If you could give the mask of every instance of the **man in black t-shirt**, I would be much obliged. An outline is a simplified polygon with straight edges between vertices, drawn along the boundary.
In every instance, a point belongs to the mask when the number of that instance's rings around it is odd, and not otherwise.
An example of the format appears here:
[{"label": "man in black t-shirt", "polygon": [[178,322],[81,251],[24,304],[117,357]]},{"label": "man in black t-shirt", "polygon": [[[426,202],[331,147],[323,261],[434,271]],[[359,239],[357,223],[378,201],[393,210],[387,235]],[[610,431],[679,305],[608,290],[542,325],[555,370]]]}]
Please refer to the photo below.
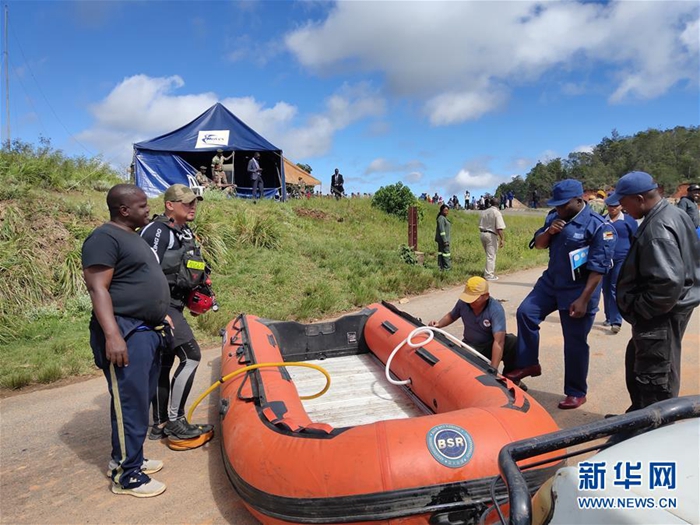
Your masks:
[{"label": "man in black t-shirt", "polygon": [[82,250],[83,274],[93,306],[93,313],[90,323],[90,341],[96,365],[104,371],[111,397],[112,452],[107,473],[113,481],[112,492],[140,497],[158,496],[166,489],[165,485],[148,476],[164,467],[162,461],[143,459],[143,444],[148,430],[149,404],[155,390],[158,371],[158,354],[164,345],[166,312],[170,297],[167,282],[151,249],[134,231],[149,222],[149,209],[145,193],[138,187],[128,184],[118,184],[108,191],[107,202],[110,214],[110,221],[95,229],[84,242]]}]

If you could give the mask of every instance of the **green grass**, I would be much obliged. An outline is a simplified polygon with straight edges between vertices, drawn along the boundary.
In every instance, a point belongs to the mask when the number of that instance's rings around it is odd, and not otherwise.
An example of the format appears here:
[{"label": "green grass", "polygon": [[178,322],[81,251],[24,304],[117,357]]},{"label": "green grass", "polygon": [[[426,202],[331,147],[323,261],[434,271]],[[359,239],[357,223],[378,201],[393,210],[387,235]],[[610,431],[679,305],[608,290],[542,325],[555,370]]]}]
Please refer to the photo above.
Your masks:
[{"label": "green grass", "polygon": [[[255,204],[239,199],[213,199],[202,202],[194,226],[215,271],[212,276],[221,311],[189,319],[201,344],[216,343],[220,329],[233,317],[243,312],[265,317],[306,322],[350,311],[379,300],[392,300],[436,288],[460,284],[469,276],[482,274],[485,257],[479,238],[477,213],[451,212],[453,271],[442,274],[437,268],[434,234],[437,206],[427,205],[419,230],[419,250],[425,253],[425,265],[408,265],[402,260],[400,246],[407,243],[407,223],[371,207],[370,199],[312,199],[281,203],[262,201]],[[95,373],[87,330],[91,306],[81,276],[80,248],[87,233],[107,219],[103,193],[88,186],[78,190],[24,189],[20,192],[6,191],[19,197],[0,206],[0,387],[15,389],[34,383],[48,383],[61,378]],[[534,230],[542,224],[543,214],[517,213],[506,215],[506,247],[499,251],[497,269],[500,274],[546,263],[547,252],[527,249]],[[150,202],[153,213],[162,211],[162,199]]]}]

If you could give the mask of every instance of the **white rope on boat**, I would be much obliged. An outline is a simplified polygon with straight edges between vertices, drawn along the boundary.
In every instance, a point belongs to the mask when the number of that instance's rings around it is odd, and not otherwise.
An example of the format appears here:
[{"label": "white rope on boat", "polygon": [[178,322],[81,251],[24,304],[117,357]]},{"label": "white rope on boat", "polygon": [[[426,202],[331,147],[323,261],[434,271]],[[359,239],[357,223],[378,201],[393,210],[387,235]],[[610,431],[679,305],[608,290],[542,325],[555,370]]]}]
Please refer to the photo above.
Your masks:
[{"label": "white rope on boat", "polygon": [[[480,358],[490,365],[490,360],[488,359],[473,348],[440,328],[427,326],[421,326],[411,331],[407,337],[394,348],[386,362],[385,373],[387,380],[394,385],[406,385],[411,383],[411,379],[403,380],[395,380],[390,377],[390,365],[394,356],[405,344],[412,348],[418,348],[431,342],[434,338],[434,333],[437,332],[442,334],[455,343],[466,349],[474,355]],[[417,343],[412,341],[414,337],[422,334],[428,334],[425,339]]]}]

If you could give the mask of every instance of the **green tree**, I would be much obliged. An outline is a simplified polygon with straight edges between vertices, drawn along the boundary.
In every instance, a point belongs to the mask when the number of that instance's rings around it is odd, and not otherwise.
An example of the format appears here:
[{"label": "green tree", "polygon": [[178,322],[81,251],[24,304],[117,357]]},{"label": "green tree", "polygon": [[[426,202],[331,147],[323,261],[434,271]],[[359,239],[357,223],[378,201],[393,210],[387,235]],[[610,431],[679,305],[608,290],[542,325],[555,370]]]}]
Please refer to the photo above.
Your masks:
[{"label": "green tree", "polygon": [[296,166],[309,174],[313,173],[312,172],[312,168],[310,165],[301,163],[297,163]]},{"label": "green tree", "polygon": [[411,206],[419,206],[419,216],[422,216],[422,210],[417,199],[408,187],[399,182],[395,184],[381,187],[372,198],[372,206],[380,209],[387,213],[395,215],[403,219],[407,219],[408,215],[408,208]]}]

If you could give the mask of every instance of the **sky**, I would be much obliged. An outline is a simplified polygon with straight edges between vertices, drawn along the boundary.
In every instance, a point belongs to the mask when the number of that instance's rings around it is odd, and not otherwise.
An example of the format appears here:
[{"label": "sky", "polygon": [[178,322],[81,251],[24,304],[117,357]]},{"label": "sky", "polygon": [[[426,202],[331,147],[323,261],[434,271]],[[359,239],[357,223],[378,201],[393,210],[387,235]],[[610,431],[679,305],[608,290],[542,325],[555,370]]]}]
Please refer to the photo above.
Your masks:
[{"label": "sky", "polygon": [[[696,1],[348,1],[344,2],[292,1],[7,1],[9,19],[6,48],[4,26],[2,47],[9,60],[10,138],[36,143],[41,135],[69,155],[99,156],[124,173],[131,160],[133,144],[182,127],[218,101],[284,152],[292,162],[309,164],[326,194],[335,167],[344,175],[346,192],[373,192],[382,186],[402,182],[415,191],[447,196],[489,192],[518,174],[524,177],[536,163],[591,149],[614,130],[625,137],[650,128],[663,129],[700,125],[700,4]],[[2,141],[7,140],[6,86],[2,78]]]}]

